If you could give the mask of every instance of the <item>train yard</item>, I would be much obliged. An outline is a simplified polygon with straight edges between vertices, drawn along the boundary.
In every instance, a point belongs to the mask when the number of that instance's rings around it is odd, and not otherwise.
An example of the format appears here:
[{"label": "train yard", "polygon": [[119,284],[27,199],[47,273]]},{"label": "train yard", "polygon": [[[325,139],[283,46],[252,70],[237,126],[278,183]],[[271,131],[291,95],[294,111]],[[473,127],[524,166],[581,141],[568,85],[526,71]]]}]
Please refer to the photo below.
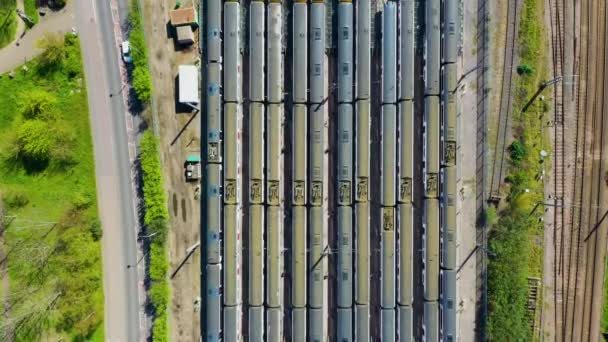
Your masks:
[{"label": "train yard", "polygon": [[[201,10],[203,21],[203,130],[202,147],[205,170],[202,185],[202,335],[205,340],[250,341],[308,340],[371,341],[456,340],[457,244],[457,112],[458,1],[427,0],[421,16],[414,0],[377,2],[340,0],[334,4],[320,0],[268,1],[238,1],[204,0]],[[424,63],[423,78],[416,74],[416,44],[422,44]],[[418,120],[423,120],[423,141],[415,141]],[[422,236],[422,253],[415,251],[415,236]],[[373,75],[373,70],[381,70],[380,77]],[[415,279],[423,279],[420,289]],[[418,29],[425,34],[418,40]],[[424,310],[413,310],[417,303]]]},{"label": "train yard", "polygon": [[606,117],[606,74],[608,62],[607,48],[606,3],[602,1],[591,1],[572,5],[560,0],[552,0],[550,4],[553,67],[554,77],[562,77],[564,83],[554,91],[555,101],[554,135],[556,170],[554,184],[554,196],[547,201],[553,206],[555,247],[553,280],[554,291],[550,295],[554,309],[552,317],[555,323],[555,341],[596,341],[600,339],[600,325],[604,280],[606,249],[606,224],[604,220],[608,206],[606,187],[607,157],[606,141],[603,137],[608,129]]}]

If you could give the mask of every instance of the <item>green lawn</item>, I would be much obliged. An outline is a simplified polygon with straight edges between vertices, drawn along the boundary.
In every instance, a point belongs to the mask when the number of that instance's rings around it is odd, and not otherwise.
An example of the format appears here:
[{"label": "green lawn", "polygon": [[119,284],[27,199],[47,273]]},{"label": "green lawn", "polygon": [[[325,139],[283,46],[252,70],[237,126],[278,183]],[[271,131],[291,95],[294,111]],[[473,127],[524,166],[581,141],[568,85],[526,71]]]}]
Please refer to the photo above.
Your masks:
[{"label": "green lawn", "polygon": [[[68,335],[74,340],[89,340],[89,336],[98,336],[97,330],[103,330],[103,301],[100,239],[100,227],[98,223],[92,139],[90,129],[86,87],[80,65],[80,50],[77,38],[67,35],[66,45],[62,47],[62,64],[42,67],[39,59],[28,63],[28,72],[19,71],[13,80],[4,75],[0,78],[0,170],[0,191],[9,214],[15,217],[5,232],[6,247],[10,252],[8,262],[12,303],[11,315],[23,320],[16,332],[16,341],[40,340],[41,336]],[[51,137],[55,139],[47,159],[35,160],[15,152],[24,126],[29,122],[43,123],[48,128],[43,139],[37,139],[38,143]],[[33,119],[24,108],[31,108],[24,105],[33,94],[43,94],[49,100],[42,105],[31,107],[41,111]]]},{"label": "green lawn", "polygon": [[0,48],[4,47],[14,39],[16,31],[17,24],[16,5],[16,0],[0,0]]},{"label": "green lawn", "polygon": [[36,4],[36,0],[24,0],[24,11],[28,17],[29,16],[34,22],[34,24],[37,24],[39,20],[39,17]]}]

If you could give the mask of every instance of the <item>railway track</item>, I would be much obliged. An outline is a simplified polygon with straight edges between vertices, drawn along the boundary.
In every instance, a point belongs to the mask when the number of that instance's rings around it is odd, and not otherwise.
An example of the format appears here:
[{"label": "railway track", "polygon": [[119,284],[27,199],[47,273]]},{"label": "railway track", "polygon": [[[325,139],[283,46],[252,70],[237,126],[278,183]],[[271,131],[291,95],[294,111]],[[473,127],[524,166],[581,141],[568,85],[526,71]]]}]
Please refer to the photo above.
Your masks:
[{"label": "railway track", "polygon": [[[607,64],[606,45],[606,3],[599,1],[590,1],[581,5],[582,37],[580,44],[586,44],[576,50],[581,52],[579,70],[581,76],[576,95],[576,142],[574,148],[576,167],[572,179],[573,193],[572,206],[569,217],[564,224],[564,209],[555,212],[556,228],[560,218],[562,225],[560,253],[556,253],[556,263],[555,278],[561,277],[561,292],[556,294],[556,307],[561,293],[561,312],[556,309],[556,326],[561,328],[556,336],[557,341],[597,341],[599,337],[599,327],[603,286],[604,260],[606,252],[606,227],[603,221],[608,200],[606,190],[605,178],[606,168],[604,164],[608,150],[605,146],[608,142],[603,137],[608,127],[604,99],[606,95],[606,82],[604,78]],[[563,156],[564,146],[564,127],[559,128],[556,124],[556,167]],[[558,2],[551,26],[555,29],[554,39],[563,39],[563,6],[562,8],[562,29],[552,23],[560,23]],[[556,169],[556,197],[558,188],[567,186],[562,162],[561,179],[560,170]],[[554,54],[559,51],[554,46]],[[560,148],[560,133],[562,139]]]},{"label": "railway track", "polygon": [[500,192],[500,188],[503,178],[503,171],[507,171],[504,160],[508,134],[512,131],[509,119],[512,105],[513,75],[515,71],[513,67],[516,63],[517,30],[519,19],[519,12],[520,0],[507,1],[507,29],[505,33],[505,47],[503,68],[500,97],[500,105],[498,119],[496,125],[496,141],[494,146],[493,159],[490,188],[490,196],[494,198],[498,197]]}]

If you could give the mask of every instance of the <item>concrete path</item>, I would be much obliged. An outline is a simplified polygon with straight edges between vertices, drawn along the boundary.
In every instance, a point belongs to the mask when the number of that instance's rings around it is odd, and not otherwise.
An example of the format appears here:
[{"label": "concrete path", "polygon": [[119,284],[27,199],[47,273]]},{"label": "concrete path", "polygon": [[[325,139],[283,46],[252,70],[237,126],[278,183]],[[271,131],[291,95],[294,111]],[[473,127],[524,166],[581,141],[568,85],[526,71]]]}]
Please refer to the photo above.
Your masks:
[{"label": "concrete path", "polygon": [[[0,50],[0,74],[7,72],[21,65],[39,55],[42,51],[37,46],[37,41],[41,39],[47,32],[65,33],[71,31],[72,27],[75,27],[75,16],[74,5],[75,1],[68,1],[66,6],[62,10],[55,12],[49,10],[45,16],[41,16],[39,23],[29,30],[24,32],[25,26],[21,18],[17,18],[18,26],[17,28],[18,38],[6,47]],[[23,0],[17,0],[17,6],[23,6]]]}]

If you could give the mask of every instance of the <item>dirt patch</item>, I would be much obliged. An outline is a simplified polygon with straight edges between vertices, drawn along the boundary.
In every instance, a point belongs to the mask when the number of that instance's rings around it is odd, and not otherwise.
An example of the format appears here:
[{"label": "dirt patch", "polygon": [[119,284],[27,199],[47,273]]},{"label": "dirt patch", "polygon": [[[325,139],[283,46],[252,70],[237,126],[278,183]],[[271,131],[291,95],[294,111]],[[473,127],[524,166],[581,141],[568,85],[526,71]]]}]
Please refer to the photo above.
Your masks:
[{"label": "dirt patch", "polygon": [[[200,117],[189,108],[184,108],[176,105],[176,78],[179,64],[196,64],[199,57],[196,50],[197,42],[191,47],[178,49],[174,42],[172,29],[169,25],[169,12],[176,3],[172,0],[151,1],[147,0],[144,3],[144,27],[149,48],[151,52],[150,68],[154,89],[153,115],[159,128],[161,156],[166,190],[171,196],[168,205],[172,210],[171,226],[169,236],[170,273],[173,273],[186,255],[186,250],[199,241],[200,215],[187,215],[187,208],[198,208],[199,202],[194,198],[196,183],[186,183],[184,177],[184,161],[188,154],[199,152],[200,147],[192,141],[199,141],[200,131]],[[194,307],[194,303],[200,295],[200,261],[196,251],[171,280],[170,326],[171,334],[170,341],[196,341],[200,339],[200,318]],[[182,1],[182,7],[193,5],[198,7],[198,2]],[[181,220],[179,217],[180,206],[181,208]]]}]

